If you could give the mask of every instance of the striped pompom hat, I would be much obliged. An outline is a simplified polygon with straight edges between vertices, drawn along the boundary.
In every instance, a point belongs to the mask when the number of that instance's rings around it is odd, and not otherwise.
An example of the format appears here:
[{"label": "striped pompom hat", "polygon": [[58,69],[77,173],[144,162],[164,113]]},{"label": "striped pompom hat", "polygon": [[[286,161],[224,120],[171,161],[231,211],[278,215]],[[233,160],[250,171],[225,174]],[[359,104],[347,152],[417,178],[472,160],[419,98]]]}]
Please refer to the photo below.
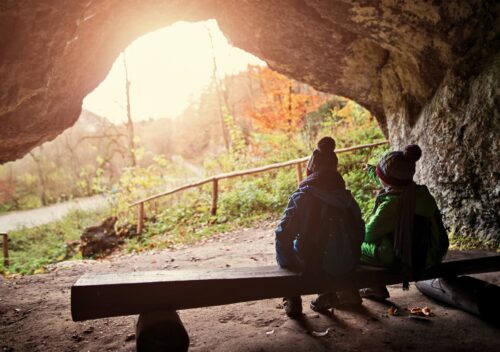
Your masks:
[{"label": "striped pompom hat", "polygon": [[402,151],[394,151],[388,153],[381,158],[376,168],[376,172],[379,178],[387,184],[394,186],[403,186],[407,185],[413,181],[413,177],[415,173],[415,163],[420,159],[422,151],[418,145],[409,145]]}]

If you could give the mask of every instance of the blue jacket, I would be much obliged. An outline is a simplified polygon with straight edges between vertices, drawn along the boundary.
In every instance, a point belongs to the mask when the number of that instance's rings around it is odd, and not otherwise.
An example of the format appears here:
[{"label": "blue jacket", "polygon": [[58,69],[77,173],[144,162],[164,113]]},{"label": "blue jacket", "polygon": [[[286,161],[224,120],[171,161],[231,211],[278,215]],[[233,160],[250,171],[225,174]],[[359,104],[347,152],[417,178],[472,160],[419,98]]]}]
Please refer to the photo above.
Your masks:
[{"label": "blue jacket", "polygon": [[304,269],[304,260],[306,256],[304,242],[307,236],[315,236],[314,232],[314,219],[318,219],[318,215],[313,213],[318,209],[312,205],[318,200],[337,208],[349,209],[356,220],[354,232],[360,233],[360,244],[364,235],[364,222],[363,222],[360,209],[350,191],[346,190],[342,180],[341,184],[333,187],[320,188],[321,184],[315,182],[314,175],[305,180],[291,196],[287,207],[275,231],[276,258],[279,266],[295,270],[300,270]]}]

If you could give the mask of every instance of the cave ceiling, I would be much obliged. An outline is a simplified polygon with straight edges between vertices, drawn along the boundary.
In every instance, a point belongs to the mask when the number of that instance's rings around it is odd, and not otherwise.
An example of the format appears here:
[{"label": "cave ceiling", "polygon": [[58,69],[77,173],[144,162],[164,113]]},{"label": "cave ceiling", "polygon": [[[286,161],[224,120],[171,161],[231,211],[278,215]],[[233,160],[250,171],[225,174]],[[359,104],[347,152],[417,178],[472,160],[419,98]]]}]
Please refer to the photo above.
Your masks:
[{"label": "cave ceiling", "polygon": [[263,59],[271,68],[323,91],[348,97],[368,108],[375,115],[386,132],[386,116],[404,102],[415,115],[433,95],[448,70],[466,51],[491,34],[493,25],[498,23],[498,1],[463,1],[382,0],[376,1],[302,0],[98,0],[89,1],[39,0],[2,0],[0,7],[0,163],[20,158],[34,147],[53,138],[75,123],[80,113],[82,101],[106,76],[118,54],[139,36],[179,21],[199,21],[215,18],[221,29],[234,45]]}]

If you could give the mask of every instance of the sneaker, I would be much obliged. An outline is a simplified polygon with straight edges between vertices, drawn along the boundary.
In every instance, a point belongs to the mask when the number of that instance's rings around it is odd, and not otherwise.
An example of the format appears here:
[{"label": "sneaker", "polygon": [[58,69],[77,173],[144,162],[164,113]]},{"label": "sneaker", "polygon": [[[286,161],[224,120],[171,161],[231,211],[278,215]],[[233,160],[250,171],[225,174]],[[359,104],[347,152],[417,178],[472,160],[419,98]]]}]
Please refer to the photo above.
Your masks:
[{"label": "sneaker", "polygon": [[291,318],[296,318],[302,315],[302,301],[300,296],[295,296],[293,297],[287,297],[283,298],[283,305],[285,309],[286,315]]},{"label": "sneaker", "polygon": [[356,307],[361,305],[362,303],[362,299],[358,290],[347,290],[343,291],[337,291],[336,295],[338,299],[338,307]]},{"label": "sneaker", "polygon": [[361,297],[381,302],[385,300],[390,297],[389,292],[385,286],[376,286],[378,287],[367,288],[361,289],[359,292]]},{"label": "sneaker", "polygon": [[337,297],[335,293],[326,293],[324,294],[318,294],[318,297],[312,301],[311,300],[310,307],[313,311],[314,311],[322,313],[326,313],[329,309],[333,309],[337,304],[338,306],[338,301]]}]

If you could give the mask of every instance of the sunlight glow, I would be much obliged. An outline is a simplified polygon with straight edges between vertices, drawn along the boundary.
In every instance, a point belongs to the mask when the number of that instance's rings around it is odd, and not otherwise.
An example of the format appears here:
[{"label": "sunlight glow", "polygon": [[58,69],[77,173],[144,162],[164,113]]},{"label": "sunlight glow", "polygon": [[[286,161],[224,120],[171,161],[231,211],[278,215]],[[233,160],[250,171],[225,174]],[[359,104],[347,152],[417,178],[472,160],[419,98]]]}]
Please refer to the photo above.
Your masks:
[{"label": "sunlight glow", "polygon": [[[126,56],[130,83],[131,104],[132,118],[136,121],[166,117],[174,118],[181,114],[209,83],[213,74],[213,51],[216,57],[219,77],[246,70],[248,64],[257,65],[266,65],[260,59],[240,49],[231,46],[220,30],[215,20],[195,23],[180,22],[146,35],[134,41],[126,50]],[[91,93],[84,99],[83,108],[103,116],[116,123],[124,122],[126,118],[125,87],[125,74],[122,54],[117,59],[105,80]],[[212,32],[214,51],[212,49],[207,29]]]}]

